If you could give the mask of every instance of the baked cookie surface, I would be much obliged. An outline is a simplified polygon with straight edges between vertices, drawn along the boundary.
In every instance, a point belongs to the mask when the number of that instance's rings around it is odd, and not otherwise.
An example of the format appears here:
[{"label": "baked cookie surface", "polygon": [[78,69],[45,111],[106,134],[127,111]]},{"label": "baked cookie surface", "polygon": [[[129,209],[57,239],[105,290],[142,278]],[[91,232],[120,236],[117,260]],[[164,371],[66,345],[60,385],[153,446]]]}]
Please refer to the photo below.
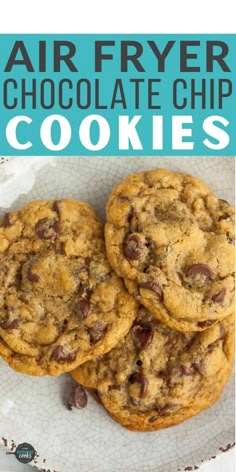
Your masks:
[{"label": "baked cookie surface", "polygon": [[129,291],[155,316],[169,326],[180,331],[201,331],[233,312],[234,294],[234,210],[226,201],[218,199],[204,183],[193,177],[160,169],[131,175],[113,189],[107,202],[107,222],[105,230],[106,247],[109,260],[116,273],[124,278]]},{"label": "baked cookie surface", "polygon": [[128,335],[111,351],[107,354],[82,365],[72,372],[73,379],[89,389],[93,389],[94,393],[113,418],[122,425],[131,430],[147,431],[156,430],[177,424],[195,415],[215,402],[221,393],[232,369],[234,342],[233,338],[234,330],[233,316],[226,317],[223,321],[217,323],[203,332],[183,333],[172,330],[150,315],[145,308],[140,308],[138,316]]},{"label": "baked cookie surface", "polygon": [[112,270],[106,256],[103,225],[92,208],[85,203],[72,200],[34,201],[18,211],[6,215],[0,221],[0,353],[10,366],[22,372],[34,375],[56,375],[68,371],[97,354],[105,353],[127,334],[137,313],[137,306],[133,298],[127,291],[123,283]]}]

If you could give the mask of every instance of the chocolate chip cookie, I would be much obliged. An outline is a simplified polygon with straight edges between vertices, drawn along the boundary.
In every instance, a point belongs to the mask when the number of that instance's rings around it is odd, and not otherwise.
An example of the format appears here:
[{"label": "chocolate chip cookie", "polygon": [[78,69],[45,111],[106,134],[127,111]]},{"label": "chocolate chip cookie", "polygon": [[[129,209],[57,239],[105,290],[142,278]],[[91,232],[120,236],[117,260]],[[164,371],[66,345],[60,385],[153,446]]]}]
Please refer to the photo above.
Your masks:
[{"label": "chocolate chip cookie", "polygon": [[202,331],[233,312],[234,294],[234,226],[233,222],[234,210],[226,201],[218,199],[208,187],[199,180],[191,176],[160,169],[131,175],[113,189],[107,204],[107,221],[105,233],[108,258],[115,272],[124,278],[129,291],[156,317],[165,324],[180,331]]},{"label": "chocolate chip cookie", "polygon": [[93,391],[112,417],[122,425],[131,430],[148,431],[155,430],[175,425],[195,415],[215,402],[221,393],[232,369],[234,343],[233,339],[234,327],[232,315],[202,332],[184,333],[177,332],[163,324],[149,314],[145,308],[141,308],[138,316],[128,335],[111,351],[107,354],[84,364],[71,373],[73,378],[81,384]]},{"label": "chocolate chip cookie", "polygon": [[57,201],[34,201],[20,210],[4,216],[0,221],[0,354],[15,370],[34,375],[56,375],[70,370],[95,355],[107,352],[121,339],[127,334],[137,314],[136,302],[126,289],[122,281],[112,270],[106,257],[103,225],[91,207],[85,203],[71,200]]}]

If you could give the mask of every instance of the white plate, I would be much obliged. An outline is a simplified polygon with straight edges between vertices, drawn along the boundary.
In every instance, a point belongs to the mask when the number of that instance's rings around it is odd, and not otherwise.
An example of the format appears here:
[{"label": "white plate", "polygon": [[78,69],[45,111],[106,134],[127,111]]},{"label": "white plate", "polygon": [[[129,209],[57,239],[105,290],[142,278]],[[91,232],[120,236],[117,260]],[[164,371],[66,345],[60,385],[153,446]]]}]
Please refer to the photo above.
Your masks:
[{"label": "white plate", "polygon": [[[176,472],[180,470],[192,470],[203,462],[217,455],[224,449],[230,448],[234,440],[234,385],[233,378],[229,381],[219,401],[212,407],[180,425],[159,432],[145,433],[129,432],[114,422],[99,405],[90,398],[86,410],[69,412],[65,407],[64,403],[72,382],[68,374],[57,378],[35,378],[14,372],[1,359],[0,364],[0,436],[6,439],[10,448],[12,439],[16,445],[23,442],[31,443],[38,452],[36,467],[41,467],[47,471],[74,472]],[[131,172],[159,167],[187,172],[204,179],[221,198],[234,202],[234,158],[205,157],[119,158],[112,157],[80,158],[62,157],[50,159],[46,158],[19,158],[10,158],[2,163],[0,157],[0,212],[4,213],[10,204],[12,208],[18,208],[30,200],[38,198],[43,199],[69,197],[80,199],[91,203],[104,218],[105,203],[109,192],[113,186]]]}]

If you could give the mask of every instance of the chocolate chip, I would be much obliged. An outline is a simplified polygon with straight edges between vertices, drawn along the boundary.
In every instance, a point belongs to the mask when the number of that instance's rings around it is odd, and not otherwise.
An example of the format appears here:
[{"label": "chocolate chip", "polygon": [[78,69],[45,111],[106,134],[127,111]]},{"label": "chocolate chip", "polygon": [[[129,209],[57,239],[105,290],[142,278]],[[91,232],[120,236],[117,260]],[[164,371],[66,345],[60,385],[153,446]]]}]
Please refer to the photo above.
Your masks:
[{"label": "chocolate chip", "polygon": [[40,239],[48,239],[52,240],[56,239],[57,235],[59,231],[59,226],[58,222],[54,219],[44,218],[45,219],[40,219],[37,223],[35,227],[35,230],[37,234]]},{"label": "chocolate chip", "polygon": [[59,201],[54,201],[52,207],[53,211],[55,211],[58,215],[59,217],[60,215],[60,210]]},{"label": "chocolate chip", "polygon": [[177,406],[175,403],[167,403],[167,404],[161,407],[157,407],[158,414],[161,416],[164,416],[170,412],[171,410]]},{"label": "chocolate chip", "polygon": [[139,253],[138,249],[136,249],[129,244],[126,244],[124,248],[124,253],[127,259],[132,260],[137,260],[139,257]]},{"label": "chocolate chip", "polygon": [[148,421],[148,422],[152,423],[156,421],[158,417],[159,416],[153,416],[149,418]]},{"label": "chocolate chip", "polygon": [[119,196],[118,195],[117,200],[121,201],[125,201],[129,202],[130,200],[131,199],[127,196]]},{"label": "chocolate chip", "polygon": [[78,409],[82,409],[86,407],[87,403],[87,395],[83,387],[79,384],[75,387],[75,388],[71,396],[70,400],[68,404],[68,409],[70,409],[70,410],[74,407]]},{"label": "chocolate chip", "polygon": [[10,215],[9,213],[6,213],[3,218],[2,223],[0,225],[1,226],[5,228],[9,227],[11,226]]},{"label": "chocolate chip", "polygon": [[27,277],[29,281],[35,282],[39,282],[40,281],[40,277],[36,274],[31,271],[31,269],[29,269],[27,273]]},{"label": "chocolate chip", "polygon": [[203,375],[204,371],[202,363],[200,361],[198,362],[194,362],[192,363],[192,367],[201,375]]},{"label": "chocolate chip", "polygon": [[101,340],[104,335],[106,332],[107,328],[107,324],[100,322],[99,321],[96,325],[90,328],[89,327],[90,342],[94,344]]},{"label": "chocolate chip", "polygon": [[206,321],[201,321],[197,323],[198,326],[202,328],[206,328],[211,326],[211,325],[215,323],[215,320],[204,320]]},{"label": "chocolate chip", "polygon": [[152,280],[147,281],[140,284],[139,287],[145,289],[150,290],[157,294],[160,298],[161,300],[163,297],[163,292],[159,284],[159,283],[152,279]]},{"label": "chocolate chip", "polygon": [[131,207],[129,212],[128,215],[127,219],[129,223],[133,220],[132,219],[136,216],[136,209],[133,207]]},{"label": "chocolate chip", "polygon": [[156,248],[156,244],[155,243],[152,239],[148,237],[149,238],[145,238],[147,239],[147,244],[150,248],[150,249],[154,250]]},{"label": "chocolate chip", "polygon": [[126,240],[124,246],[124,253],[127,259],[132,260],[138,260],[141,252],[141,247],[140,247],[138,238],[135,237],[135,235],[130,235]]},{"label": "chocolate chip", "polygon": [[51,359],[57,362],[73,362],[75,359],[75,353],[66,353],[64,350],[63,346],[59,345],[53,350],[53,351],[51,355]]},{"label": "chocolate chip", "polygon": [[20,321],[19,319],[15,319],[11,321],[10,320],[6,320],[0,323],[1,328],[7,330],[11,329],[15,329],[19,327]]},{"label": "chocolate chip", "polygon": [[196,263],[189,267],[185,270],[185,276],[188,277],[193,277],[197,275],[202,275],[208,279],[211,280],[212,278],[212,274],[211,270],[207,264],[201,263]]},{"label": "chocolate chip", "polygon": [[184,365],[180,365],[180,374],[183,376],[188,376],[192,375],[192,369],[189,367]]},{"label": "chocolate chip", "polygon": [[140,325],[136,325],[132,328],[131,332],[133,336],[138,342],[142,348],[150,344],[153,338],[154,333],[153,332],[151,328],[142,326]]},{"label": "chocolate chip", "polygon": [[141,367],[143,363],[142,360],[138,359],[136,362],[136,365],[140,367]]},{"label": "chocolate chip", "polygon": [[230,214],[226,212],[224,213],[218,218],[218,222],[222,220],[224,220],[230,218]]},{"label": "chocolate chip", "polygon": [[222,303],[225,297],[226,291],[225,287],[224,289],[223,287],[219,292],[212,297],[212,301],[215,303]]},{"label": "chocolate chip", "polygon": [[22,275],[20,270],[18,270],[15,277],[15,287],[18,291],[21,287],[22,279]]},{"label": "chocolate chip", "polygon": [[129,382],[132,384],[136,383],[140,384],[141,388],[140,393],[140,397],[142,398],[146,395],[147,389],[149,383],[147,379],[144,375],[144,374],[140,372],[138,372],[131,374],[131,376],[129,378]]},{"label": "chocolate chip", "polygon": [[120,391],[121,389],[121,385],[117,384],[114,384],[109,386],[109,392],[111,390]]},{"label": "chocolate chip", "polygon": [[78,303],[76,307],[76,311],[78,315],[82,315],[82,316],[84,320],[87,316],[89,312],[90,308],[90,303],[89,301],[85,299],[81,299]]},{"label": "chocolate chip", "polygon": [[89,287],[86,288],[84,293],[85,293],[87,298],[91,297],[92,293],[93,293],[93,289]]},{"label": "chocolate chip", "polygon": [[149,268],[150,264],[152,260],[152,250],[155,246],[154,242],[143,234],[137,233],[137,228],[133,228],[133,233],[129,234],[126,238],[124,242],[124,256],[130,261],[138,261],[139,267],[142,272]]}]

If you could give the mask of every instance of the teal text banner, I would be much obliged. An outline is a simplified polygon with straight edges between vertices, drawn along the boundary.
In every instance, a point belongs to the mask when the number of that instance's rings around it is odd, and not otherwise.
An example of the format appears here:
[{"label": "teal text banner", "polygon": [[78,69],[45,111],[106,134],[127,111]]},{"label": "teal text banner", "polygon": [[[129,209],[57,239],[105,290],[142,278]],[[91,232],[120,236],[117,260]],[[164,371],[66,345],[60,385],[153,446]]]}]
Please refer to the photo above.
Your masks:
[{"label": "teal text banner", "polygon": [[236,151],[236,97],[235,93],[236,71],[236,35],[159,35],[155,34],[141,35],[0,35],[0,150],[2,155],[85,155],[107,155],[111,156],[148,155],[234,155]]}]

